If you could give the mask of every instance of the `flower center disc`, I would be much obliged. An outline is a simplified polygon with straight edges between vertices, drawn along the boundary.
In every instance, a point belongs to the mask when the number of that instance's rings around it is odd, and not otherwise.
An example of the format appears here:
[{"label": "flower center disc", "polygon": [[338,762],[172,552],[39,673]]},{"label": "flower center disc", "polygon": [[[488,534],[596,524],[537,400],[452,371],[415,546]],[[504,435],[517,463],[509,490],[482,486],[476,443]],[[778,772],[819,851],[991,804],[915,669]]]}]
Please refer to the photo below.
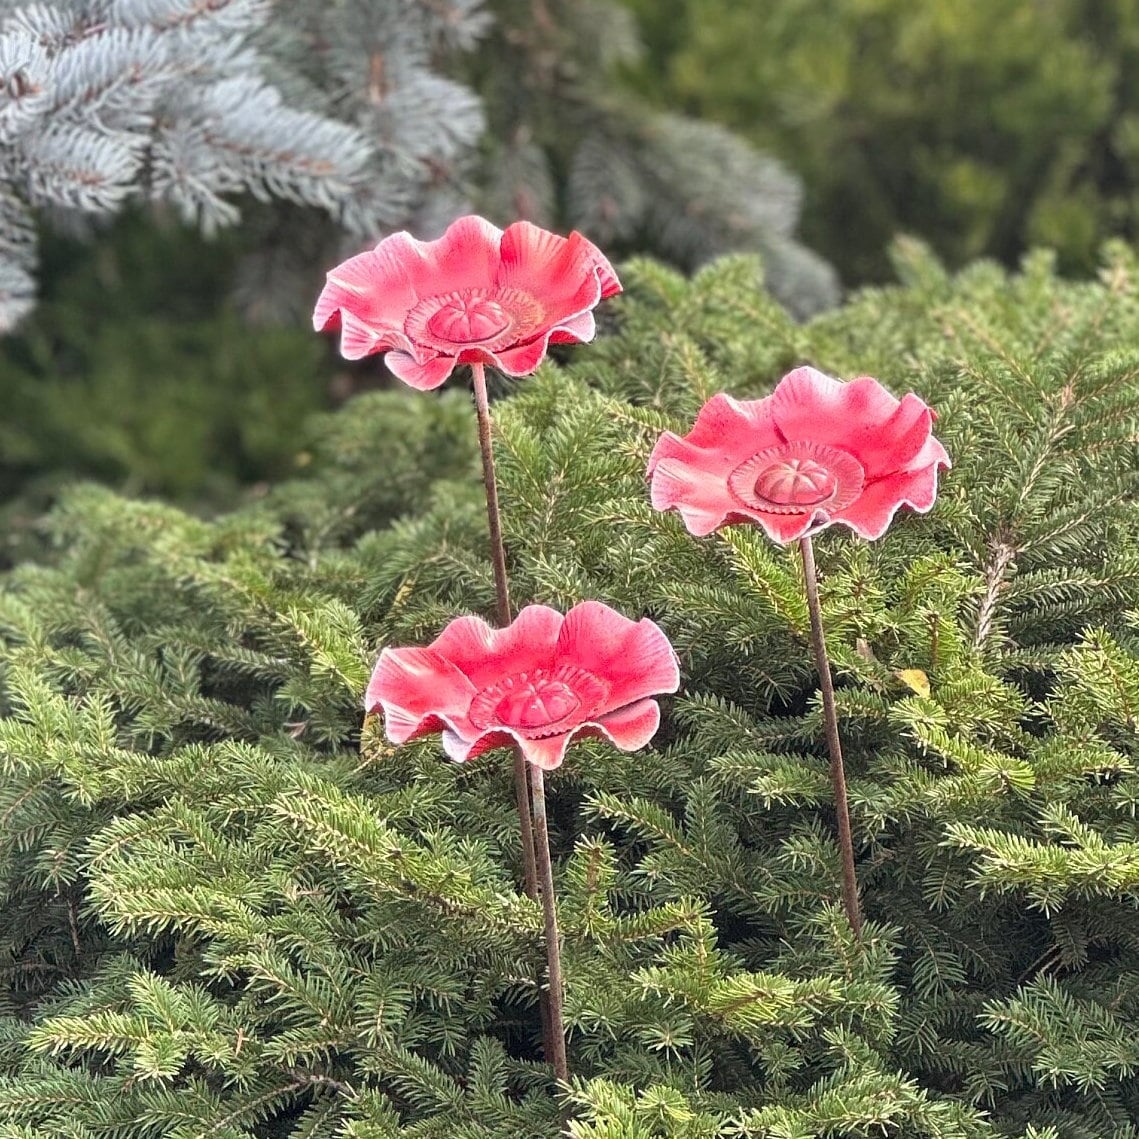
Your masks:
[{"label": "flower center disc", "polygon": [[740,503],[752,509],[779,514],[807,514],[823,508],[831,514],[855,502],[864,485],[864,472],[860,463],[848,452],[807,441],[792,441],[762,450],[735,468],[728,477],[728,488]]},{"label": "flower center disc", "polygon": [[761,471],[755,481],[754,492],[757,498],[782,506],[806,508],[823,502],[832,495],[836,480],[828,470],[811,458],[792,458],[772,465]]},{"label": "flower center disc", "polygon": [[464,289],[423,298],[409,311],[403,329],[413,344],[451,353],[465,349],[495,351],[526,341],[541,329],[545,317],[542,305],[528,293],[509,286],[489,286]]},{"label": "flower center disc", "polygon": [[537,669],[512,676],[481,690],[472,701],[468,717],[480,729],[496,726],[513,728],[523,735],[533,738],[554,734],[569,721],[582,722],[596,709],[607,689],[605,683],[590,673],[572,666],[563,666],[553,670]]},{"label": "flower center disc", "polygon": [[429,333],[437,339],[457,344],[480,343],[494,338],[506,330],[511,324],[511,317],[499,303],[486,297],[468,294],[451,296],[427,319],[426,326]]},{"label": "flower center disc", "polygon": [[540,680],[519,685],[515,690],[506,693],[494,708],[496,718],[502,723],[526,729],[540,728],[563,719],[580,707],[580,700],[568,686],[559,682]]}]

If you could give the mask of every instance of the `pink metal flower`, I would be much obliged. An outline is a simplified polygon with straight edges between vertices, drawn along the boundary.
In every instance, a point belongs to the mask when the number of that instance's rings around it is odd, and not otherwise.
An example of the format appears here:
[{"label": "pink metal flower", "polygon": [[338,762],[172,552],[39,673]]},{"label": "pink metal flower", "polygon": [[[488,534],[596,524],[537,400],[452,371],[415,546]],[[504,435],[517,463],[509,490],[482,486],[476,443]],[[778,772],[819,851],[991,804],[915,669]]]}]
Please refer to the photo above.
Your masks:
[{"label": "pink metal flower", "polygon": [[866,539],[880,538],[902,504],[926,513],[935,503],[938,469],[952,465],[942,445],[931,435],[933,412],[912,392],[899,401],[876,380],[865,376],[844,384],[810,367],[800,367],[783,378],[768,398],[742,402],[718,393],[703,406],[690,433],[682,438],[668,431],[658,441],[648,462],[652,504],[657,510],[678,509],[689,532],[702,537],[729,523],[756,522],[778,543],[787,543],[841,522]]},{"label": "pink metal flower", "polygon": [[592,309],[603,299],[622,291],[615,272],[598,248],[576,231],[564,238],[522,220],[502,231],[479,216],[467,216],[455,221],[437,241],[422,242],[401,231],[384,239],[372,250],[349,259],[330,271],[313,314],[316,331],[341,330],[341,354],[353,360],[384,351],[387,368],[412,387],[425,391],[440,386],[459,364],[486,363],[513,377],[533,373],[544,358],[550,342],[590,342],[596,333]]},{"label": "pink metal flower", "polygon": [[633,751],[648,743],[659,727],[660,709],[653,695],[678,690],[680,679],[676,655],[662,630],[650,620],[633,621],[597,601],[585,601],[564,615],[544,605],[526,606],[509,626],[496,630],[478,617],[461,617],[451,622],[427,648],[387,648],[382,651],[366,693],[365,706],[370,713],[382,710],[388,739],[397,744],[441,730],[444,749],[454,761],[466,761],[493,747],[518,744],[529,761],[548,771],[559,766],[572,737],[603,736],[621,750]]}]

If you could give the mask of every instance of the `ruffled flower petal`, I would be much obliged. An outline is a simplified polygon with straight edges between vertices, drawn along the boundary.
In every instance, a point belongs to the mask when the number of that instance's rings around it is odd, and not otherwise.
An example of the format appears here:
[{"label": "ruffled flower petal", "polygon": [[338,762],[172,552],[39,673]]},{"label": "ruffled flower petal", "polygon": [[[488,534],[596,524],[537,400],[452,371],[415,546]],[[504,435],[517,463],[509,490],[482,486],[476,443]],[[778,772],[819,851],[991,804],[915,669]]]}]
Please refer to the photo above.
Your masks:
[{"label": "ruffled flower petal", "polygon": [[555,770],[563,761],[572,737],[583,734],[580,728],[571,732],[537,739],[520,739],[519,744],[526,760],[545,771]]},{"label": "ruffled flower petal", "polygon": [[346,260],[328,273],[325,287],[318,298],[313,317],[314,328],[319,332],[338,327],[344,312],[376,331],[401,330],[405,313],[418,301],[415,267],[422,263],[421,244],[408,234],[401,232],[387,238],[374,248]]},{"label": "ruffled flower petal", "polygon": [[547,337],[554,328],[565,326],[608,296],[620,291],[620,285],[612,268],[594,244],[575,232],[564,238],[526,222],[519,222],[507,228],[502,241],[502,259],[497,282],[504,290],[518,290],[536,300],[542,308]]},{"label": "ruffled flower petal", "polygon": [[936,498],[937,480],[937,467],[931,465],[911,471],[898,472],[884,476],[867,486],[856,502],[837,514],[834,520],[846,524],[867,541],[877,539],[885,533],[898,510],[906,504],[919,513],[927,513],[933,506]]},{"label": "ruffled flower petal", "polygon": [[461,617],[451,622],[431,645],[432,650],[451,663],[477,688],[488,686],[505,676],[515,675],[550,666],[565,617],[555,609],[539,604],[524,607],[511,624],[498,630],[477,616]]},{"label": "ruffled flower petal", "polygon": [[383,335],[371,326],[363,322],[350,312],[345,311],[338,314],[338,324],[340,331],[340,353],[347,360],[358,360],[384,350],[390,346]]},{"label": "ruffled flower petal", "polygon": [[595,245],[579,233],[573,232],[566,238],[524,221],[509,225],[503,235],[497,283],[523,289],[542,299],[548,311],[560,317],[569,316],[621,291],[621,286],[611,265]]},{"label": "ruffled flower petal", "polygon": [[476,616],[453,620],[428,649],[386,649],[379,660],[366,697],[369,710],[383,709],[390,739],[397,743],[439,730],[446,755],[457,762],[466,762],[493,748],[517,746],[529,762],[548,770],[560,765],[571,740],[579,736],[603,736],[625,750],[646,745],[659,724],[659,708],[651,696],[679,687],[679,663],[663,632],[649,620],[633,621],[598,602],[584,602],[564,616],[546,606],[527,606],[505,629],[494,629]]},{"label": "ruffled flower petal", "polygon": [[654,469],[651,485],[651,505],[658,511],[676,510],[680,515],[687,530],[696,537],[705,537],[726,524],[748,520],[736,511],[727,508],[723,499],[722,488],[702,472],[689,469],[680,464],[662,462]]},{"label": "ruffled flower petal", "polygon": [[952,465],[951,459],[940,441],[931,435],[925,442],[919,452],[908,465],[908,470],[918,470],[933,466],[939,469],[951,469]]},{"label": "ruffled flower petal", "polygon": [[382,711],[386,733],[391,741],[398,744],[437,730],[445,724],[469,733],[475,731],[466,718],[476,689],[457,667],[431,648],[385,648],[381,653],[365,695],[365,707],[368,712]]},{"label": "ruffled flower petal", "polygon": [[774,421],[772,405],[768,400],[739,401],[725,393],[719,393],[708,400],[700,410],[690,432],[684,437],[684,441],[692,447],[707,451],[710,459],[730,465],[783,440]]},{"label": "ruffled flower petal", "polygon": [[794,515],[756,512],[748,515],[751,521],[758,523],[764,530],[770,539],[781,545],[786,545],[808,535],[817,533],[831,524],[834,520],[822,512]]},{"label": "ruffled flower petal", "polygon": [[520,287],[542,283],[546,278],[564,267],[563,261],[569,244],[568,239],[524,220],[509,225],[504,232],[500,245],[500,262],[496,279],[498,284]]},{"label": "ruffled flower petal", "polygon": [[[930,437],[933,419],[932,410],[914,393],[907,393],[887,420],[881,424],[859,422],[857,433],[853,432],[847,446],[863,466],[868,481],[891,471],[904,469],[915,460]],[[876,381],[869,380],[870,384],[877,386]]]},{"label": "ruffled flower petal", "polygon": [[425,391],[437,388],[447,380],[457,365],[457,360],[453,356],[436,355],[421,363],[410,353],[402,351],[389,351],[385,357],[384,363],[395,376],[417,390]]},{"label": "ruffled flower petal", "polygon": [[655,699],[643,699],[612,712],[600,718],[597,725],[600,734],[616,747],[626,752],[638,750],[649,743],[660,727],[660,707]]},{"label": "ruffled flower petal", "polygon": [[842,448],[860,461],[869,480],[892,470],[903,469],[918,453],[931,432],[932,412],[920,398],[909,392],[900,402],[872,377],[861,377],[844,384],[810,368],[801,368],[789,374],[777,387],[771,398],[772,415],[780,433],[788,440],[808,440],[814,443]]},{"label": "ruffled flower petal", "polygon": [[443,730],[441,740],[445,753],[455,763],[464,763],[479,757],[486,752],[501,747],[513,746],[518,742],[511,733],[504,731],[483,732],[469,739],[452,730]]},{"label": "ruffled flower petal", "polygon": [[482,287],[493,281],[501,260],[500,247],[504,232],[488,221],[476,215],[468,215],[454,221],[437,241],[422,243],[422,269],[417,275],[417,291],[421,297],[454,292],[473,287]]},{"label": "ruffled flower petal", "polygon": [[588,342],[596,334],[592,308],[622,288],[610,264],[593,244],[576,232],[565,238],[523,221],[502,230],[474,215],[456,220],[437,241],[423,242],[401,232],[384,239],[372,250],[345,261],[331,271],[316,304],[313,320],[317,331],[341,330],[341,351],[349,360],[389,351],[388,366],[395,375],[420,391],[438,387],[458,364],[491,364],[516,377],[533,373],[544,359],[550,342]]},{"label": "ruffled flower petal", "polygon": [[596,322],[592,311],[587,311],[565,321],[553,330],[550,335],[550,343],[590,343],[596,335]]},{"label": "ruffled flower petal", "polygon": [[443,731],[442,738],[444,750],[449,758],[458,763],[468,762],[491,750],[508,747],[521,749],[526,760],[546,770],[552,770],[561,764],[572,737],[586,734],[585,730],[579,728],[572,731],[538,739],[530,739],[508,730],[488,731],[469,741],[453,731]]},{"label": "ruffled flower petal", "polygon": [[738,520],[740,504],[727,493],[727,478],[741,457],[736,448],[699,447],[692,444],[689,437],[682,438],[666,431],[658,440],[649,459],[648,470],[651,479],[650,494],[652,506],[659,511],[675,509],[680,513],[688,530],[696,536],[705,536],[732,520]]},{"label": "ruffled flower petal", "polygon": [[856,406],[861,404],[866,422],[883,423],[898,406],[898,401],[879,385],[877,393],[866,387],[848,395],[845,390],[849,385],[805,365],[785,375],[768,399],[770,409],[778,431],[784,441],[809,440],[818,443],[830,444],[846,437],[851,428],[864,421],[854,415]]},{"label": "ruffled flower petal", "polygon": [[533,374],[544,359],[547,351],[549,336],[545,335],[535,340],[509,349],[499,351],[494,354],[495,366],[506,375],[521,376]]},{"label": "ruffled flower petal", "polygon": [[767,399],[739,402],[723,394],[712,397],[701,410],[689,434],[682,438],[667,432],[660,437],[648,462],[652,505],[659,510],[677,509],[691,533],[702,537],[725,525],[747,520],[760,525],[774,541],[785,544],[841,521],[868,539],[882,534],[899,506],[906,504],[928,511],[936,494],[937,470],[951,465],[943,447],[931,434],[933,414],[912,392],[899,401],[869,376],[845,384],[805,366],[788,374]]},{"label": "ruffled flower petal", "polygon": [[486,731],[473,740],[466,740],[454,731],[443,730],[442,739],[445,752],[454,762],[467,762],[491,750],[502,747],[520,747],[527,761],[547,771],[556,769],[563,762],[569,746],[574,740],[590,737],[602,737],[620,750],[628,752],[638,750],[650,743],[660,726],[660,707],[655,699],[643,699],[578,726],[567,732],[537,739],[528,739],[512,731]]},{"label": "ruffled flower petal", "polygon": [[599,712],[621,707],[650,694],[676,691],[680,684],[679,662],[664,632],[652,620],[644,619],[635,623],[600,602],[586,601],[575,606],[567,613],[557,641],[556,658],[605,680],[608,690],[603,703],[595,710]]},{"label": "ruffled flower petal", "polygon": [[915,458],[931,432],[933,415],[927,405],[916,395],[908,392],[900,402],[874,378],[863,376],[844,383],[806,366],[786,375],[770,397],[773,420],[785,440],[802,440],[842,448],[860,460],[869,480],[889,471],[903,469]]},{"label": "ruffled flower petal", "polygon": [[601,299],[607,299],[622,292],[623,288],[612,265],[598,250],[595,259],[595,268],[601,288]]}]

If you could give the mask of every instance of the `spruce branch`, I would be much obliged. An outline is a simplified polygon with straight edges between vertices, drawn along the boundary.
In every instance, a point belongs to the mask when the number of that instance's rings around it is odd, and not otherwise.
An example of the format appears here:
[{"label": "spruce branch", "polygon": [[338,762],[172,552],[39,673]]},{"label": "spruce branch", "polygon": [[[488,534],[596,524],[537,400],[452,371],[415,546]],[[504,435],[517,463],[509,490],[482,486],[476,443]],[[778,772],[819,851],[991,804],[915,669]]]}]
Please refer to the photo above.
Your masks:
[{"label": "spruce branch", "polygon": [[978,611],[973,645],[980,650],[992,632],[1001,595],[1008,587],[1006,576],[1018,553],[1016,546],[1007,538],[998,538],[991,544],[991,557],[985,568],[984,589]]},{"label": "spruce branch", "polygon": [[[10,1],[0,6],[0,331],[9,331],[30,307],[35,265],[31,250],[11,249],[23,226],[12,224],[7,197],[49,219],[60,214],[111,216],[133,201],[171,206],[182,219],[208,233],[241,220],[238,199],[246,193],[264,202],[288,202],[320,212],[344,230],[368,237],[435,209],[440,217],[462,211],[462,166],[485,127],[481,103],[471,90],[440,74],[440,45],[467,52],[488,29],[481,2],[409,6],[375,0],[356,6],[312,4],[311,0],[113,0],[91,5],[82,0]],[[366,57],[378,38],[391,61],[381,89],[370,83]],[[327,242],[331,228],[299,209],[289,219]],[[267,283],[260,279],[257,297],[264,305]]]},{"label": "spruce branch", "polygon": [[[695,280],[646,261],[625,268],[615,329],[564,369],[552,362],[493,404],[495,456],[514,594],[570,601],[589,595],[662,624],[684,660],[685,694],[667,702],[656,746],[628,756],[597,740],[577,742],[547,806],[578,840],[555,871],[576,1078],[553,1096],[535,1011],[545,914],[516,885],[518,829],[507,764],[444,764],[433,746],[386,747],[354,697],[367,641],[419,643],[461,612],[493,611],[495,594],[468,396],[415,400],[375,392],[313,425],[310,463],[259,501],[214,519],[89,485],[66,491],[31,539],[35,557],[0,574],[0,1069],[0,1135],[100,1139],[250,1130],[298,1137],[553,1136],[566,1127],[581,1139],[899,1134],[909,1139],[1134,1139],[1139,1086],[1139,513],[1133,433],[1139,418],[1139,278],[1133,250],[1116,248],[1109,282],[1070,280],[1034,259],[1014,274],[985,263],[955,275],[928,264],[902,285],[864,291],[829,316],[793,326],[739,258],[707,267]],[[858,883],[889,921],[854,938],[838,898],[834,827],[818,813],[831,797],[804,595],[785,559],[745,536],[699,544],[645,503],[644,460],[655,432],[680,426],[729,376],[743,396],[760,395],[797,358],[887,374],[928,394],[956,466],[928,517],[895,519],[887,542],[830,545],[823,600],[848,787],[860,834]],[[995,582],[992,539],[1009,532],[1015,546],[981,651],[974,649],[980,600]],[[1048,445],[1056,404],[1077,426]]]}]

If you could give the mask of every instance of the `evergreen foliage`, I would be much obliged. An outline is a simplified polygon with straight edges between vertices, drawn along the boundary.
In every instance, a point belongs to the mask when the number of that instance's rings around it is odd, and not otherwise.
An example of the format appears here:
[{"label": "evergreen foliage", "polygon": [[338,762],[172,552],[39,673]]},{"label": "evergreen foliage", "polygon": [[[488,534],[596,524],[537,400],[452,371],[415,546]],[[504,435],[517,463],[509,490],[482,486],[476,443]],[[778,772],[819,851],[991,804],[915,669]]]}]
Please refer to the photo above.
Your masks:
[{"label": "evergreen foliage", "polygon": [[479,199],[488,215],[508,221],[522,215],[548,227],[579,228],[608,250],[650,253],[688,270],[726,252],[749,250],[763,254],[769,288],[794,314],[805,317],[838,302],[838,280],[832,268],[796,238],[802,195],[799,179],[786,166],[717,124],[657,110],[618,86],[620,72],[642,59],[643,47],[627,8],[608,0],[490,0],[497,19],[485,45],[497,64],[488,68],[482,55],[473,78],[485,95],[489,123]]},{"label": "evergreen foliage", "polygon": [[658,103],[722,122],[793,166],[806,183],[805,239],[837,265],[848,282],[887,278],[886,244],[897,232],[917,233],[957,266],[984,253],[1014,264],[1027,246],[1044,244],[1058,248],[1067,271],[1091,272],[1100,242],[1114,234],[1134,240],[1139,231],[1139,14],[1132,0],[922,0],[781,0],[745,5],[732,0],[624,0],[637,15],[647,47],[644,63],[634,69],[636,87]]},{"label": "evergreen foliage", "polygon": [[[218,507],[233,502],[243,487],[289,474],[301,448],[304,421],[327,404],[329,385],[324,347],[308,330],[247,325],[226,293],[244,244],[232,237],[206,245],[190,231],[129,213],[91,245],[48,234],[43,246],[45,277],[41,302],[15,333],[0,341],[0,500],[8,499],[9,516],[34,517],[35,504],[48,499],[68,480],[93,477],[140,494],[160,494],[179,503]],[[18,541],[22,527],[12,524],[7,538]]]},{"label": "evergreen foliage", "polygon": [[409,220],[437,181],[446,179],[483,130],[483,114],[473,93],[436,72],[443,49],[470,49],[488,23],[479,0],[410,5],[378,0],[339,5],[253,0],[1,0],[0,5],[0,331],[10,328],[29,309],[34,289],[33,210],[94,217],[111,215],[132,197],[170,204],[183,219],[210,231],[239,219],[235,195],[284,200],[324,210],[358,236]]},{"label": "evergreen foliage", "polygon": [[[1139,566],[1135,431],[1139,416],[1139,262],[1123,247],[1109,249],[1097,281],[1065,283],[1041,254],[1014,275],[981,263],[954,278],[918,246],[897,251],[904,285],[862,292],[841,310],[799,326],[759,287],[753,261],[721,260],[690,280],[646,260],[627,267],[614,331],[496,401],[497,447],[516,600],[568,605],[589,596],[659,621],[680,651],[686,680],[653,750],[626,756],[596,741],[578,746],[549,783],[565,948],[572,1087],[569,1132],[580,1139],[997,1139],[1135,1139],[1139,1105],[1139,865],[1136,823],[1139,683]],[[123,1139],[272,1136],[402,1139],[556,1136],[563,1116],[540,1055],[536,989],[542,916],[520,890],[508,759],[497,753],[453,767],[432,740],[393,750],[373,719],[360,725],[359,701],[377,645],[424,641],[455,613],[494,609],[471,415],[462,392],[372,394],[321,421],[312,464],[255,505],[210,521],[92,487],[74,489],[49,517],[42,556],[6,574],[0,599],[0,958],[7,981],[0,1007],[0,1135]],[[799,361],[917,391],[941,412],[937,430],[956,462],[932,515],[899,517],[886,538],[870,547],[831,531],[817,539],[868,929],[855,943],[842,916],[821,723],[797,559],[746,528],[698,542],[647,505],[643,463],[660,427],[682,430],[715,390],[755,397]]]},{"label": "evergreen foliage", "polygon": [[599,242],[653,252],[689,267],[727,250],[749,248],[765,253],[773,286],[787,305],[805,315],[837,301],[834,270],[794,239],[801,190],[795,176],[723,129],[656,112],[621,95],[615,72],[639,50],[628,11],[608,0],[432,0],[431,4],[384,0],[0,0],[0,332],[10,331],[31,308],[36,288],[36,219],[84,230],[134,201],[154,204],[208,233],[246,218],[256,247],[240,268],[236,291],[258,318],[299,318],[313,289],[312,269],[400,227],[431,237],[475,203],[498,222],[525,216],[555,227],[583,227]]}]

